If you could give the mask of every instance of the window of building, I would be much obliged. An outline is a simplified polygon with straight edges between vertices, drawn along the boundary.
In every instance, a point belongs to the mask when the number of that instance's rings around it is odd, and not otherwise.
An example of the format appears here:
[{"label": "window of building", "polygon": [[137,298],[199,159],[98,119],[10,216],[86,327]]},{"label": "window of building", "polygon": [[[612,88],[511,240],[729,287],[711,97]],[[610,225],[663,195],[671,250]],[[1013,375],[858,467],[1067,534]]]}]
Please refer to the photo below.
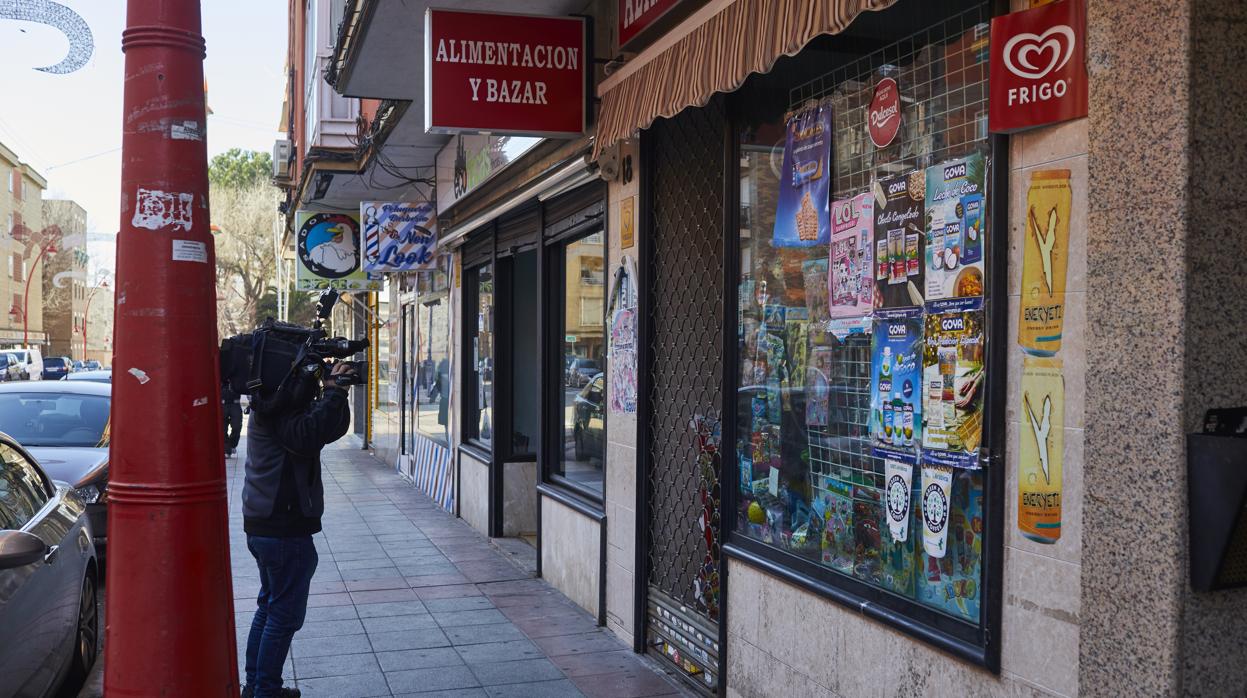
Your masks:
[{"label": "window of building", "polygon": [[486,448],[492,448],[494,428],[494,414],[493,410],[495,317],[494,308],[495,289],[494,284],[494,268],[492,264],[486,264],[466,271],[464,301],[466,312],[466,326],[464,334],[466,361],[469,369],[465,385],[465,408],[464,441],[474,441]]},{"label": "window of building", "polygon": [[510,448],[507,457],[517,459],[535,456],[538,441],[541,387],[537,368],[540,364],[541,350],[540,332],[534,330],[539,326],[538,310],[540,293],[538,278],[538,251],[533,249],[513,255],[499,262],[500,266],[506,264],[509,289],[506,306],[509,318],[507,370],[509,375],[508,395],[510,402],[509,418],[511,431]]},{"label": "window of building", "polygon": [[416,426],[419,431],[442,441],[448,440],[449,408],[451,383],[449,317],[449,294],[444,291],[431,297],[421,297],[416,304],[415,332],[417,336],[415,361],[416,381],[414,400],[416,408]]},{"label": "window of building", "polygon": [[[896,618],[898,614],[972,646],[985,643],[985,528],[990,520],[989,481],[1004,474],[980,468],[1002,436],[989,427],[988,388],[1003,380],[1003,368],[989,362],[990,316],[1001,299],[990,295],[992,221],[987,192],[994,156],[979,118],[987,100],[984,6],[970,10],[887,50],[843,65],[810,81],[784,85],[782,72],[759,78],[737,98],[740,190],[736,352],[735,458],[724,465],[734,501],[729,523],[732,543],[797,577],[840,589]],[[887,77],[899,84],[900,128],[892,141],[880,147],[871,140],[866,118],[878,83]],[[769,105],[759,95],[788,95]]]},{"label": "window of building", "polygon": [[557,316],[563,358],[561,375],[552,376],[561,397],[560,449],[551,460],[551,477],[595,498],[602,498],[604,483],[606,393],[605,386],[605,326],[604,309],[605,289],[601,279],[605,268],[605,251],[602,232],[598,231],[554,247],[555,268],[562,273],[557,292]]}]

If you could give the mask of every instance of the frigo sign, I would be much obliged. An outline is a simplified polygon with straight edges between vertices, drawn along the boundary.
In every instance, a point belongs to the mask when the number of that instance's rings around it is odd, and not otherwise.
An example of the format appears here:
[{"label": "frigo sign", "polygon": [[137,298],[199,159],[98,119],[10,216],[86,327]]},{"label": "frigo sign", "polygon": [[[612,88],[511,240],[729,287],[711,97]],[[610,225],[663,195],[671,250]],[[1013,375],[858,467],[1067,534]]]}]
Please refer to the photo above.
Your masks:
[{"label": "frigo sign", "polygon": [[991,26],[991,72],[989,122],[991,132],[1009,133],[1083,117],[1088,114],[1088,80],[1086,68],[1086,0],[1061,0],[1038,7],[993,18]]},{"label": "frigo sign", "polygon": [[586,130],[589,84],[592,64],[586,20],[581,17],[556,17],[463,11],[429,8],[425,18],[425,123],[428,133],[486,133],[550,137],[577,137]]}]

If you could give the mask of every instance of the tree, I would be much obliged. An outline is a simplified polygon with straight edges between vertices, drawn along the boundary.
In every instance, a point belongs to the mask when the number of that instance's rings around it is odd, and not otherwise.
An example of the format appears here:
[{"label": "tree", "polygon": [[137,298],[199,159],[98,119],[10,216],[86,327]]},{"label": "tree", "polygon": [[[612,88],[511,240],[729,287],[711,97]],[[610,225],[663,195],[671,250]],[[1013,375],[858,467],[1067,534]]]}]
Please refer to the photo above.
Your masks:
[{"label": "tree", "polygon": [[[289,296],[288,321],[295,324],[306,326],[310,326],[315,318],[315,296],[309,292],[293,291]],[[261,298],[257,306],[255,318],[255,325],[259,324],[269,317],[278,318],[278,312],[276,287],[270,287]]]},{"label": "tree", "polygon": [[209,169],[210,201],[215,238],[218,282],[218,328],[224,337],[252,330],[258,307],[266,291],[274,285],[276,264],[274,231],[279,193],[269,182],[270,170],[268,154],[233,149],[212,159]]}]

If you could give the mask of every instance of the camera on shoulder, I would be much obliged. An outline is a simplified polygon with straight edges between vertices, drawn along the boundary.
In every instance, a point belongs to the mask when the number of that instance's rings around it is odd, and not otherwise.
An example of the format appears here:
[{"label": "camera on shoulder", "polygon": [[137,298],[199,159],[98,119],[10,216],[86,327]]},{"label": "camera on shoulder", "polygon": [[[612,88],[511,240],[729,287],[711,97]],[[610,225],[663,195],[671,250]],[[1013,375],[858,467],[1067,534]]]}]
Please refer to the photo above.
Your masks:
[{"label": "camera on shoulder", "polygon": [[311,328],[268,319],[252,332],[227,338],[222,342],[220,354],[221,380],[240,394],[250,396],[251,409],[261,413],[274,413],[306,403],[315,396],[321,379],[328,377],[337,362],[346,363],[351,368],[334,376],[333,382],[340,387],[363,384],[367,374],[367,361],[348,359],[369,347],[367,338],[351,339],[330,336],[322,327],[338,298],[337,291],[330,289],[323,293],[317,303],[317,316]]}]

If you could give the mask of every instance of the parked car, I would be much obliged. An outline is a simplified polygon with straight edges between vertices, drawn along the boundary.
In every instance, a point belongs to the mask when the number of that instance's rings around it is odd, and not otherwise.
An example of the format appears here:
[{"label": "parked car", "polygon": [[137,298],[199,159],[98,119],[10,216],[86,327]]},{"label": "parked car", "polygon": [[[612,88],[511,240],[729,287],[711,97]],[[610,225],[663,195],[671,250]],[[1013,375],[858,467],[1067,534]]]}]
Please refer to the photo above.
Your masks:
[{"label": "parked car", "polygon": [[574,398],[573,419],[574,451],[576,460],[581,461],[593,457],[602,458],[605,451],[604,431],[605,423],[605,375],[599,371]]},{"label": "parked car", "polygon": [[27,349],[8,349],[3,351],[17,358],[19,364],[21,364],[24,376],[24,380],[42,380],[43,360],[41,352],[38,348],[31,348]]},{"label": "parked car", "polygon": [[97,554],[102,565],[106,556],[106,514],[109,455],[111,385],[92,381],[70,382],[53,382],[0,384],[0,430],[15,439],[36,458],[52,478],[69,484],[85,503]]},{"label": "parked car", "polygon": [[111,370],[103,369],[105,370],[85,370],[73,372],[67,376],[67,380],[72,381],[85,381],[111,383]]},{"label": "parked car", "polygon": [[75,372],[79,371],[84,370],[83,366],[83,362],[79,360],[73,361],[73,366],[72,370]]},{"label": "parked car", "polygon": [[566,382],[568,386],[578,388],[585,386],[592,378],[602,370],[600,364],[595,359],[577,358],[570,365],[567,370]]},{"label": "parked car", "polygon": [[100,576],[84,504],[69,485],[59,483],[11,437],[0,433],[0,687],[6,696],[50,696],[62,685],[80,686],[96,659],[99,631],[96,599]]},{"label": "parked car", "polygon": [[42,378],[45,380],[63,380],[72,370],[72,361],[67,357],[50,357],[43,360]]},{"label": "parked car", "polygon": [[24,371],[24,366],[18,362],[17,358],[11,354],[5,353],[0,353],[0,382],[15,381],[25,380],[27,376]]},{"label": "parked car", "polygon": [[104,368],[99,361],[95,360],[85,360],[83,363],[83,370],[101,370]]}]

